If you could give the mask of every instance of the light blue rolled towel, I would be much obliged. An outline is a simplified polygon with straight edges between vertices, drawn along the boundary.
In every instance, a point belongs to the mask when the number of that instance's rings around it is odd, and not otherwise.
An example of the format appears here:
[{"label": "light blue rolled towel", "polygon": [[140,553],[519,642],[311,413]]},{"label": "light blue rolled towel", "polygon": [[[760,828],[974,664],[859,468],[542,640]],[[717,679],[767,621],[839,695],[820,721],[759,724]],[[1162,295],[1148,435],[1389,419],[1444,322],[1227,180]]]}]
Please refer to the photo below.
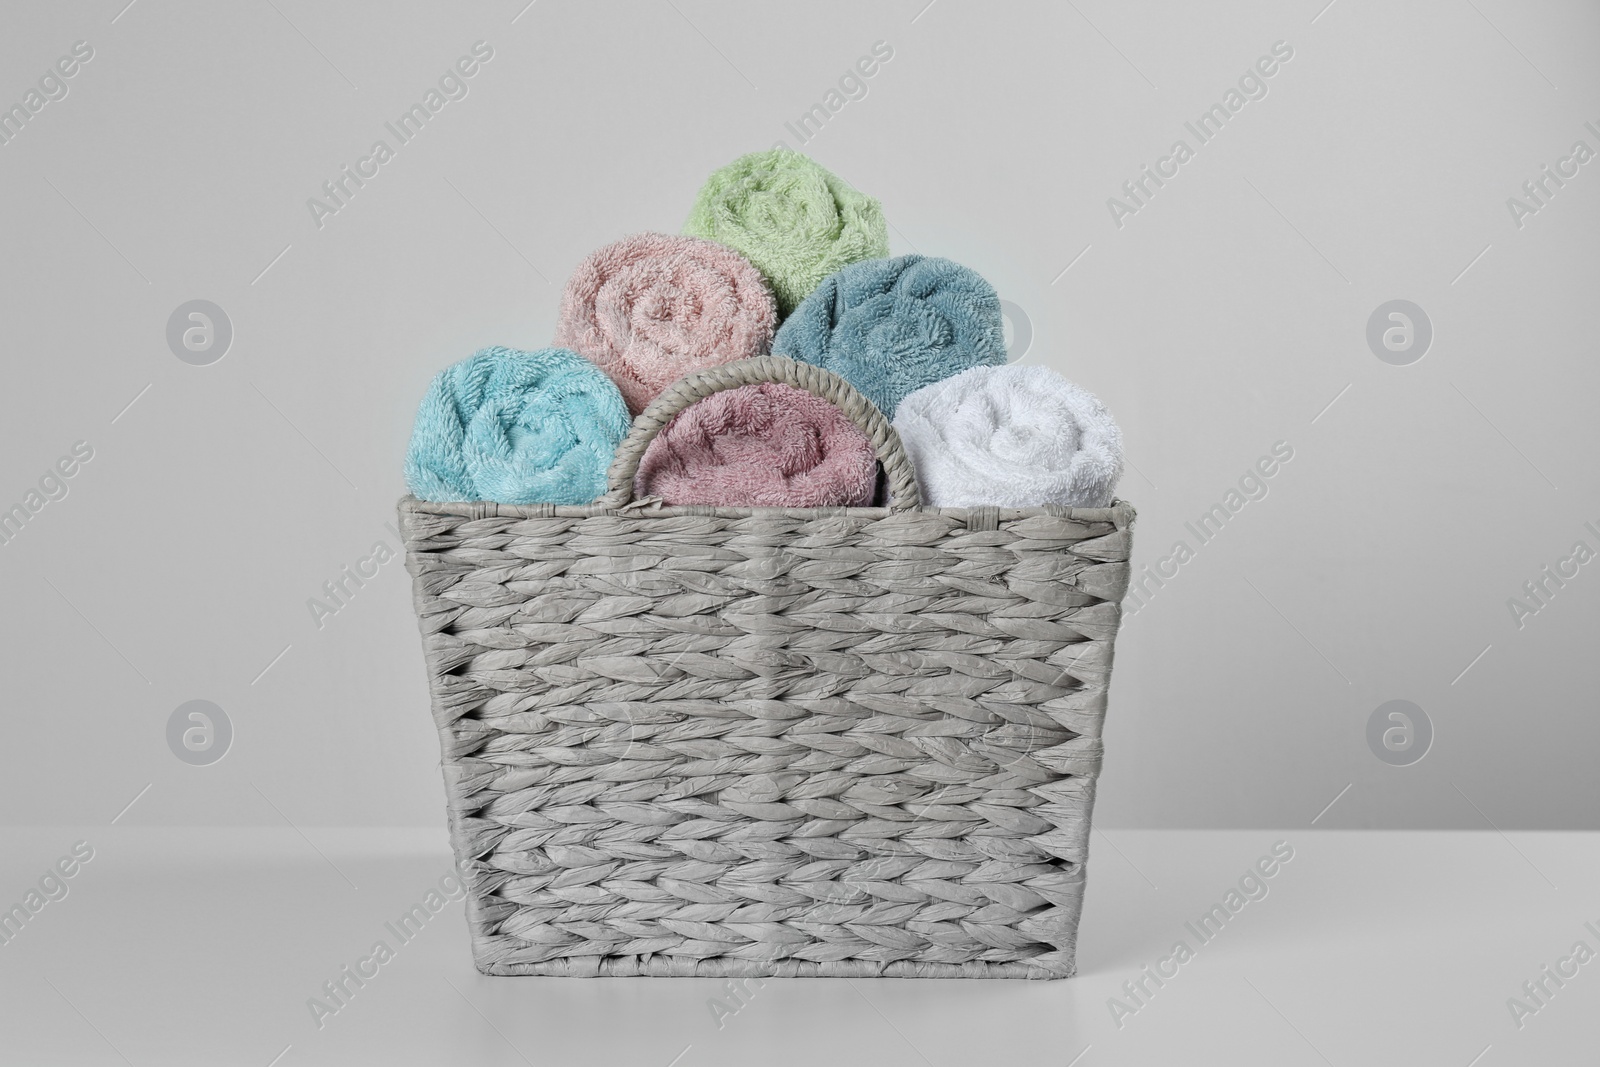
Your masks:
[{"label": "light blue rolled towel", "polygon": [[607,469],[630,424],[626,406],[615,384],[596,365],[569,349],[551,347],[533,351],[488,347],[438,373],[419,407],[405,464],[405,478],[412,495],[426,501],[490,501],[506,504],[586,504],[605,493]]},{"label": "light blue rolled towel", "polygon": [[772,351],[837,372],[892,419],[900,400],[915,390],[978,366],[1002,366],[1007,361],[1000,301],[993,287],[974,271],[947,259],[909,255],[854,263],[828,277],[796,309],[776,333]]}]

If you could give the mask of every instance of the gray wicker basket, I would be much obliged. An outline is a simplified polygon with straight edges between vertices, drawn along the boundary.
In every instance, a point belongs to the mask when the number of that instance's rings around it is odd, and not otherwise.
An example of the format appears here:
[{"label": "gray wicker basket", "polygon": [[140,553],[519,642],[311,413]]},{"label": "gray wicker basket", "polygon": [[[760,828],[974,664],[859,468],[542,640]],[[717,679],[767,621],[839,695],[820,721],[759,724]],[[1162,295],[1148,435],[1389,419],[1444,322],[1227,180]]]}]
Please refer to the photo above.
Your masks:
[{"label": "gray wicker basket", "polygon": [[[914,472],[883,415],[835,374],[770,355],[695,374],[668,389],[637,419],[610,472],[610,493],[592,506],[400,503],[400,511],[442,753],[453,847],[468,884],[467,912],[476,964],[484,974],[749,976],[1070,977],[1113,646],[1127,581],[1133,508],[921,509]],[[682,407],[721,389],[762,381],[788,382],[834,402],[874,440],[891,495],[888,508],[812,509],[672,507],[630,499],[633,476],[648,440]]]}]

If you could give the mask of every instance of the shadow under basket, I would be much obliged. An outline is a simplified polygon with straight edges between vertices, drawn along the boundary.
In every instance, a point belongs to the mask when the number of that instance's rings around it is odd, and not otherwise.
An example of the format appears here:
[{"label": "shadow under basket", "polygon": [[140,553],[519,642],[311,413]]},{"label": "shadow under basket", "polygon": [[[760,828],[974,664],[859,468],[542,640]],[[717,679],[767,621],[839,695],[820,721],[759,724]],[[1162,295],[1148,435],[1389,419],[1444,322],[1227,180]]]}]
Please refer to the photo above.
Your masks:
[{"label": "shadow under basket", "polygon": [[[1106,699],[1135,511],[1122,501],[1102,509],[923,508],[900,441],[879,412],[834,374],[777,357],[760,357],[693,375],[669,389],[638,417],[610,473],[611,492],[592,506],[519,506],[401,500],[400,513],[442,753],[452,845],[468,886],[466,910],[477,969],[492,975],[831,976],[1063,978],[1072,975]],[[642,449],[677,411],[708,394],[755,381],[785,381],[833,401],[873,438],[891,492],[889,507],[818,509],[670,507],[629,497]]]}]

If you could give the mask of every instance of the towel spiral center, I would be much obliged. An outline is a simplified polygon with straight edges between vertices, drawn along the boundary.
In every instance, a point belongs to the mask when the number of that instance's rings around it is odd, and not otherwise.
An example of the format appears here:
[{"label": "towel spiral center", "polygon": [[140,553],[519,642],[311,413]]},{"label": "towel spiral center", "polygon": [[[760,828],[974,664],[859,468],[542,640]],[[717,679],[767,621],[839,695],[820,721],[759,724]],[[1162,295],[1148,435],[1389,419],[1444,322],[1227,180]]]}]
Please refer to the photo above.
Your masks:
[{"label": "towel spiral center", "polygon": [[659,234],[641,234],[602,248],[577,269],[564,294],[556,343],[568,345],[595,363],[618,384],[632,414],[638,414],[662,389],[689,371],[760,354],[768,348],[777,316],[771,295],[755,266],[735,252],[705,239]]}]

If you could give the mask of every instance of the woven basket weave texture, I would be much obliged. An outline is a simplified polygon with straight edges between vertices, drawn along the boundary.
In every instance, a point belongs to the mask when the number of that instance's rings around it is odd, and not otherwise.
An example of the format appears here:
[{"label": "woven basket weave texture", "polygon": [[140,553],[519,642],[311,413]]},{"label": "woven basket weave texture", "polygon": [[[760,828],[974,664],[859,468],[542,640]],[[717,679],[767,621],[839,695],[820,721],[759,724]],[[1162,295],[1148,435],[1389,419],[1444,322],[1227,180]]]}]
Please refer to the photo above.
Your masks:
[{"label": "woven basket weave texture", "polygon": [[[772,976],[1063,977],[1071,975],[1114,638],[1126,583],[1134,509],[922,509],[900,442],[878,412],[834,374],[777,357],[761,357],[694,375],[665,392],[637,420],[610,473],[612,491],[595,506],[529,507],[402,501],[400,508],[443,760],[452,842],[469,884],[467,912],[477,966],[487,974]],[[832,399],[875,440],[893,501],[888,508],[818,509],[671,508],[628,500],[633,472],[650,438],[688,403],[723,388],[776,379]]]}]

